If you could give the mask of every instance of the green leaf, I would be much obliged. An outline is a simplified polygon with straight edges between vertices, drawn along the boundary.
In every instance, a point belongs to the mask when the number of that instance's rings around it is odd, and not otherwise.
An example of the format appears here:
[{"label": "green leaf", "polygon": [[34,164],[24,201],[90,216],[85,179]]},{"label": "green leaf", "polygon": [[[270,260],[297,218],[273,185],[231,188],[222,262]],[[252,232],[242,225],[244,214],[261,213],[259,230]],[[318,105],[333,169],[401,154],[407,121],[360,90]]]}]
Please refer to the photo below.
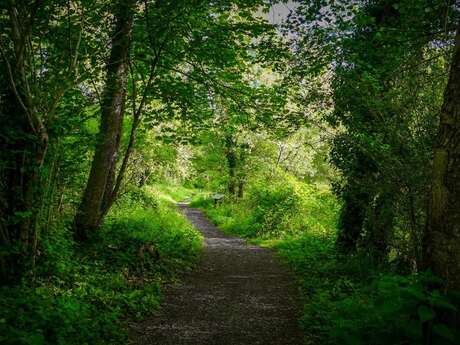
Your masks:
[{"label": "green leaf", "polygon": [[426,306],[423,305],[418,308],[418,314],[420,319],[422,323],[425,322],[432,320],[435,316],[434,312],[429,308]]},{"label": "green leaf", "polygon": [[443,295],[438,291],[434,291],[430,297],[430,301],[433,305],[434,306],[439,308],[448,309],[453,311],[457,311],[457,309],[449,300],[445,295]]},{"label": "green leaf", "polygon": [[411,286],[404,290],[402,290],[406,293],[417,299],[422,301],[426,300],[426,296],[425,295],[421,289],[415,286]]},{"label": "green leaf", "polygon": [[448,340],[453,341],[455,340],[455,336],[454,332],[450,328],[443,324],[435,324],[433,327],[433,332],[443,338]]},{"label": "green leaf", "polygon": [[32,212],[30,211],[18,211],[14,213],[16,217],[23,218],[28,218],[32,216]]},{"label": "green leaf", "polygon": [[411,338],[409,339],[414,339],[418,340],[422,338],[423,335],[421,323],[417,320],[410,320],[404,327],[405,334],[406,334]]}]

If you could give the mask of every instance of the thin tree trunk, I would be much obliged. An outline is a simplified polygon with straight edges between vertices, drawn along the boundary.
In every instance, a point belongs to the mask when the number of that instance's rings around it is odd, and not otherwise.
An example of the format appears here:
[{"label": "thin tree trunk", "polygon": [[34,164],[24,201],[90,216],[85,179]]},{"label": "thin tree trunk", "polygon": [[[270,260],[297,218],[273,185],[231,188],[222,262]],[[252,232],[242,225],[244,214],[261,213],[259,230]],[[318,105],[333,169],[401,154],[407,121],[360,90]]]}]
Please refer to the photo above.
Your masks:
[{"label": "thin tree trunk", "polygon": [[228,181],[228,191],[230,195],[235,195],[236,191],[236,178],[237,160],[237,156],[235,152],[234,142],[232,137],[227,135],[225,145],[226,143],[226,155],[228,167],[229,180]]},{"label": "thin tree trunk", "polygon": [[445,280],[447,290],[460,290],[460,23],[459,21],[456,37],[449,78],[444,95],[444,102],[441,111],[439,129],[433,155],[432,186],[427,228],[424,244],[425,265],[430,268],[439,276]]},{"label": "thin tree trunk", "polygon": [[419,267],[423,266],[421,262],[421,254],[420,227],[417,221],[415,200],[414,196],[414,192],[409,188],[408,193],[409,213],[410,225],[410,232],[409,236],[410,240],[410,249],[409,258],[411,265],[410,270],[414,273],[418,271]]},{"label": "thin tree trunk", "polygon": [[133,121],[127,147],[123,157],[121,165],[117,175],[114,174],[111,180],[106,189],[101,209],[101,221],[108,212],[115,201],[117,199],[128,164],[131,155],[134,149],[137,129],[141,122],[143,110],[146,102],[148,93],[155,77],[155,71],[157,66],[166,41],[163,42],[157,51],[153,60],[148,80],[139,105],[137,109],[135,102],[137,96],[136,85],[133,76],[133,95],[132,99],[133,111]]},{"label": "thin tree trunk", "polygon": [[242,197],[243,199],[244,193],[244,181],[242,180],[241,179],[238,183],[238,190],[237,197],[241,199]]},{"label": "thin tree trunk", "polygon": [[96,148],[88,181],[75,221],[76,238],[80,240],[86,240],[91,231],[98,228],[102,219],[105,200],[110,197],[115,181],[115,172],[120,143],[125,106],[126,84],[128,69],[127,61],[128,57],[135,6],[135,0],[125,1],[121,0],[117,3],[115,13],[116,23],[112,39],[112,45],[110,57],[107,64],[107,74],[102,107],[101,121],[98,141]]}]

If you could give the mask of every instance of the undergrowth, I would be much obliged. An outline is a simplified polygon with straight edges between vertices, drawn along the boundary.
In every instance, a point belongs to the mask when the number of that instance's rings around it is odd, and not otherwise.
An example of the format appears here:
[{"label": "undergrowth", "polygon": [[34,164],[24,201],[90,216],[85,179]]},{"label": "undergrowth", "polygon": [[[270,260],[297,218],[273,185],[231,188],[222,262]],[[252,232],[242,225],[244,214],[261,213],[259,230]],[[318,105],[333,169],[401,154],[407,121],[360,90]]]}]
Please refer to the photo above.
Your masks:
[{"label": "undergrowth", "polygon": [[420,344],[445,345],[460,344],[459,335],[454,323],[446,322],[445,315],[454,312],[458,297],[453,294],[447,297],[436,287],[442,283],[429,273],[414,275],[401,275],[387,267],[376,267],[367,256],[341,256],[337,251],[335,245],[338,204],[330,192],[292,179],[284,179],[279,183],[255,182],[249,186],[245,198],[239,199],[226,197],[217,207],[209,197],[196,197],[192,205],[204,210],[211,219],[225,231],[245,238],[252,242],[277,249],[279,255],[285,259],[296,273],[302,293],[304,306],[303,326],[308,344],[393,345],[399,344],[416,345]]},{"label": "undergrowth", "polygon": [[34,279],[15,287],[0,289],[0,343],[7,345],[73,344],[77,345],[112,344],[125,344],[127,340],[126,321],[142,318],[157,309],[161,296],[162,283],[173,280],[182,272],[191,267],[201,248],[201,237],[173,206],[161,200],[146,188],[126,194],[116,206],[101,230],[94,234],[90,245],[79,247],[72,239],[70,230],[59,236],[49,236],[42,249],[40,268]]}]

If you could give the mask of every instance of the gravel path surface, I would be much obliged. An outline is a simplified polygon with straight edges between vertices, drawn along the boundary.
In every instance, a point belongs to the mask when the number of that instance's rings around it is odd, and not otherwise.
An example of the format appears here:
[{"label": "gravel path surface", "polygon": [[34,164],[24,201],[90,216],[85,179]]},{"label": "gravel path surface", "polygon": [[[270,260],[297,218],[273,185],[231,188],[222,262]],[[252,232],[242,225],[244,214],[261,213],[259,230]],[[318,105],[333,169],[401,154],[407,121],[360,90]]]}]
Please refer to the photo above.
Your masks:
[{"label": "gravel path surface", "polygon": [[303,339],[298,320],[301,314],[301,310],[297,290],[289,270],[275,258],[273,251],[255,246],[248,245],[241,239],[225,235],[203,215],[201,211],[191,208],[184,204],[178,204],[181,209],[194,226],[202,232],[205,238],[205,248],[197,268],[186,277],[182,285],[173,287],[166,291],[161,310],[154,316],[133,327],[132,344],[179,345],[303,345]]}]

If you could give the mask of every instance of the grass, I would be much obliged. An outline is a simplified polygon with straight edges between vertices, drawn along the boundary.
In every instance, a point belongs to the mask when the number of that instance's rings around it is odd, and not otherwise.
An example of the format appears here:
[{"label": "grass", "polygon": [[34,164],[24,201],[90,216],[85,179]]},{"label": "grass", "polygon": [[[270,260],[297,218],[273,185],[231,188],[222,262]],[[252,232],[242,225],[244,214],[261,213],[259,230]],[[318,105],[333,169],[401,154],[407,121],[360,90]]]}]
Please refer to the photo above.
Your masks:
[{"label": "grass", "polygon": [[186,199],[191,198],[195,195],[201,191],[195,189],[186,187],[179,185],[173,185],[161,184],[157,183],[159,184],[154,184],[146,187],[149,191],[151,193],[157,196],[158,198],[167,202],[174,203],[180,202]]}]

